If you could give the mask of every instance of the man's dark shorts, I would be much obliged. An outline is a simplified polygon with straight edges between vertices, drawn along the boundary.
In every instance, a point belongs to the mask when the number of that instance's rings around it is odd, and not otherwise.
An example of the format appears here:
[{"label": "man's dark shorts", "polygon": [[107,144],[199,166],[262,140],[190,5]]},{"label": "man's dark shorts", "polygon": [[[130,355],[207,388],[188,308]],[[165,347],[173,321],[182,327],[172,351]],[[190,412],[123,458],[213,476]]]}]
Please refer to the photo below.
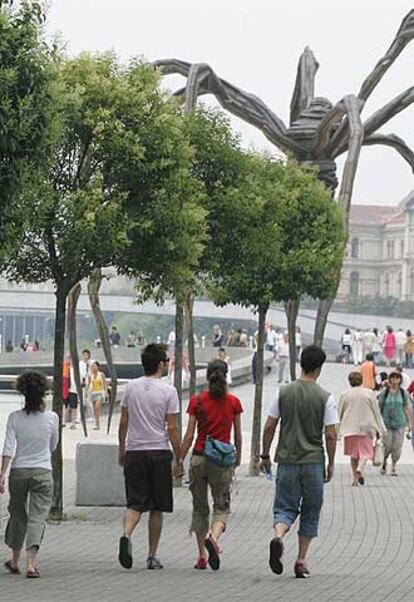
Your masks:
[{"label": "man's dark shorts", "polygon": [[125,460],[124,471],[127,507],[140,512],[144,512],[152,510],[171,513],[173,509],[172,476],[172,469],[171,465],[173,457],[171,450],[153,450],[151,451],[127,451]]},{"label": "man's dark shorts", "polygon": [[78,395],[75,393],[69,393],[67,398],[63,401],[65,408],[69,408],[75,411],[78,407]]}]

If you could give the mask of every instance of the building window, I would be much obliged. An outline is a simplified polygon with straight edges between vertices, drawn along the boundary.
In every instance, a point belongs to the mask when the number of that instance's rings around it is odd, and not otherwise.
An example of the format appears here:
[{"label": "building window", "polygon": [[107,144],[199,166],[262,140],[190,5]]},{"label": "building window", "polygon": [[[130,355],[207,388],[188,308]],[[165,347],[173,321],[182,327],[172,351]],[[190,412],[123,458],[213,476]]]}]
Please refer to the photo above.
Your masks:
[{"label": "building window", "polygon": [[400,257],[403,258],[404,256],[404,239],[401,239],[400,242]]},{"label": "building window", "polygon": [[387,243],[387,259],[393,259],[394,257],[394,240],[388,240]]},{"label": "building window", "polygon": [[352,272],[350,275],[350,297],[354,297],[358,296],[359,292],[359,273],[357,272]]},{"label": "building window", "polygon": [[351,258],[358,258],[359,256],[359,239],[357,238],[353,238],[351,241]]}]

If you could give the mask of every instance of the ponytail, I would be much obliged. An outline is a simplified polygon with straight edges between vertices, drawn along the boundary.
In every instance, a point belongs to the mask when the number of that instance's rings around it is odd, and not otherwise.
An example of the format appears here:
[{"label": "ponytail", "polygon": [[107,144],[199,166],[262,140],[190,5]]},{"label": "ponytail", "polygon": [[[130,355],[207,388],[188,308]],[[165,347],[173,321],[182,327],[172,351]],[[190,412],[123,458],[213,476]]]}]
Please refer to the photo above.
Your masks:
[{"label": "ponytail", "polygon": [[224,397],[227,391],[227,379],[226,377],[228,368],[227,363],[221,360],[217,359],[212,361],[208,364],[207,371],[207,380],[209,384],[209,392],[212,397],[216,399],[219,399]]}]

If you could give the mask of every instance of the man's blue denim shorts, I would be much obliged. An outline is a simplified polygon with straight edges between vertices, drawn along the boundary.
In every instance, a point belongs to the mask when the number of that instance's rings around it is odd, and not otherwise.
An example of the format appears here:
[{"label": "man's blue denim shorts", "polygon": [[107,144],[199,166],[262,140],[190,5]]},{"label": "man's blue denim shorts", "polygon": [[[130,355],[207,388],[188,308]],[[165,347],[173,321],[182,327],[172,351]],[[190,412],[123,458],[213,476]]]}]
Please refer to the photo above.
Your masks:
[{"label": "man's blue denim shorts", "polygon": [[299,465],[289,464],[278,464],[276,479],[276,487],[273,511],[274,515],[274,524],[283,523],[290,528],[300,514],[299,536],[311,539],[317,536],[321,508],[323,503],[324,483],[324,464],[303,464]]}]

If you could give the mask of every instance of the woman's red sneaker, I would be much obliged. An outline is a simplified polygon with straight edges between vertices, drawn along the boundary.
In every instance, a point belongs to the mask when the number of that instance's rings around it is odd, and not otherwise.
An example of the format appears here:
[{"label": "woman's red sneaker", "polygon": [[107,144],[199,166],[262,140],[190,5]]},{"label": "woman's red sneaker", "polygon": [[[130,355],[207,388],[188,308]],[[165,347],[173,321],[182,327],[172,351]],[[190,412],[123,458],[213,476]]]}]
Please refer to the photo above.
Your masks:
[{"label": "woman's red sneaker", "polygon": [[197,561],[195,565],[194,564],[194,569],[202,570],[207,569],[207,561],[205,557],[199,557]]}]

